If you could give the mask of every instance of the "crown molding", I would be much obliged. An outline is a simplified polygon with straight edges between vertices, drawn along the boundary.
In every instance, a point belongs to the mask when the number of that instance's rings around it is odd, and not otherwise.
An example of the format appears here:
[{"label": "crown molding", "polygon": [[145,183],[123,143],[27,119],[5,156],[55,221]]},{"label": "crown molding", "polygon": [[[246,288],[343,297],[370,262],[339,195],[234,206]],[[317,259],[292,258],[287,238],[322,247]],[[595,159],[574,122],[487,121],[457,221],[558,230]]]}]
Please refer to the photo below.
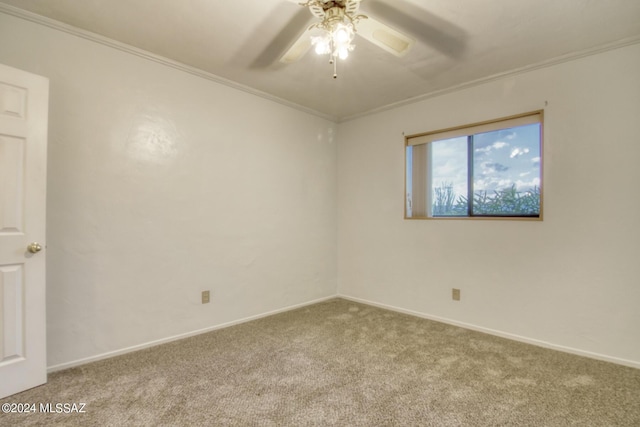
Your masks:
[{"label": "crown molding", "polygon": [[394,109],[402,106],[414,104],[428,99],[459,91],[487,83],[525,73],[536,70],[546,68],[580,59],[586,57],[610,51],[640,43],[640,36],[635,36],[602,45],[574,52],[540,62],[504,72],[495,74],[468,82],[437,90],[413,97],[360,113],[337,119],[341,123],[363,117]]},{"label": "crown molding", "polygon": [[349,116],[341,117],[321,112],[239,83],[205,71],[135,47],[92,32],[75,27],[4,3],[0,3],[0,12],[57,30],[137,56],[141,58],[161,64],[231,88],[242,91],[321,118],[336,123],[341,123],[408,105],[414,104],[422,101],[524,73],[553,66],[605,52],[640,43],[640,36],[630,37],[599,46],[571,53],[533,64],[441,89],[433,91]]},{"label": "crown molding", "polygon": [[170,59],[89,31],[78,28],[53,19],[6,4],[0,2],[0,12],[9,15],[79,37],[138,57],[170,67],[216,83],[260,97],[268,100],[336,123],[338,118],[298,104],[259,90],[185,64]]}]

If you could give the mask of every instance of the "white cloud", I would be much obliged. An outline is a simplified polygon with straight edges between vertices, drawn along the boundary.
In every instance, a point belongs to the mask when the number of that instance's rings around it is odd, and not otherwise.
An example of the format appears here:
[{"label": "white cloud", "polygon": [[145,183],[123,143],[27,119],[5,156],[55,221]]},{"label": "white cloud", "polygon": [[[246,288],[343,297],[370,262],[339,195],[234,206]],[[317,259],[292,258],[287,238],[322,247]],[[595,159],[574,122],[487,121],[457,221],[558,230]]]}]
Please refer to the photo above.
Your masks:
[{"label": "white cloud", "polygon": [[434,176],[453,176],[466,175],[466,165],[461,164],[455,161],[448,161],[444,164],[438,166],[434,168]]},{"label": "white cloud", "polygon": [[488,188],[488,187],[491,183],[492,179],[479,179],[474,182],[474,190],[477,191],[482,191]]},{"label": "white cloud", "polygon": [[527,148],[522,149],[520,148],[514,148],[511,153],[510,156],[510,158],[512,158],[523,155],[529,153],[530,150]]},{"label": "white cloud", "polygon": [[488,175],[492,174],[496,172],[495,168],[494,168],[492,163],[484,162],[481,165],[482,172],[480,173],[483,175]]},{"label": "white cloud", "polygon": [[531,172],[522,172],[524,173],[520,173],[519,176],[522,177],[529,175]]},{"label": "white cloud", "polygon": [[540,178],[535,176],[532,180],[528,181],[517,180],[515,184],[516,184],[516,187],[519,191],[528,190],[534,187],[540,187]]},{"label": "white cloud", "polygon": [[491,145],[493,146],[490,146],[496,149],[500,149],[509,146],[509,144],[505,142],[499,141],[498,141]]},{"label": "white cloud", "polygon": [[499,179],[495,177],[487,177],[480,179],[474,181],[474,191],[486,191],[490,193],[500,188],[510,188],[514,182],[510,179]]},{"label": "white cloud", "polygon": [[540,163],[541,159],[540,157],[535,157],[531,159],[532,163]]},{"label": "white cloud", "polygon": [[476,148],[475,151],[477,153],[488,153],[493,150],[498,150],[503,148],[509,146],[509,143],[501,141],[497,141],[490,145],[482,148]]}]

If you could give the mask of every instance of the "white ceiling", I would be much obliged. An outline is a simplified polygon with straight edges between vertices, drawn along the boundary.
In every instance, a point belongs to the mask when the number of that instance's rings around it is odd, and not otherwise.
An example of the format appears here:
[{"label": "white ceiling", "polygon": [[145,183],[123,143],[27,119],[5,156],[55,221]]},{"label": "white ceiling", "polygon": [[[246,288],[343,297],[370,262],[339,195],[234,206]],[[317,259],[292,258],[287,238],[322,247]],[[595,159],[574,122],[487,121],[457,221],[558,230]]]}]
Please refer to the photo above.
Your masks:
[{"label": "white ceiling", "polygon": [[405,57],[397,58],[361,38],[356,39],[356,48],[347,60],[339,64],[338,79],[334,80],[326,57],[318,57],[312,50],[299,62],[289,65],[280,64],[277,59],[315,19],[307,9],[285,0],[0,0],[0,2],[133,46],[303,107],[338,121],[500,74],[596,50],[602,47],[640,41],[640,0],[363,0],[360,12],[371,16],[413,37],[417,42]]}]

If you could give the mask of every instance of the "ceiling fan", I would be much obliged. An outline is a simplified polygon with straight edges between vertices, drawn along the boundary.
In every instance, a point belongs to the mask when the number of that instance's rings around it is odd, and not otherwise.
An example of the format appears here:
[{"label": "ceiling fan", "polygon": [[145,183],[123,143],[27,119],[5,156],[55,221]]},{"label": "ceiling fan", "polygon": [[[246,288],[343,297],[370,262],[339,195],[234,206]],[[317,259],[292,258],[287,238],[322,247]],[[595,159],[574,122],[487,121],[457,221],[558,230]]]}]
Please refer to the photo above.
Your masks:
[{"label": "ceiling fan", "polygon": [[320,20],[309,27],[305,31],[280,58],[280,62],[287,64],[295,62],[302,58],[313,45],[318,55],[329,55],[329,61],[333,66],[333,77],[337,79],[337,59],[346,59],[355,46],[353,42],[354,36],[357,34],[386,51],[396,56],[401,57],[407,53],[413,44],[414,40],[369,16],[357,14],[362,0],[309,0],[302,2],[298,0],[289,0],[289,1],[309,8],[311,14]]}]

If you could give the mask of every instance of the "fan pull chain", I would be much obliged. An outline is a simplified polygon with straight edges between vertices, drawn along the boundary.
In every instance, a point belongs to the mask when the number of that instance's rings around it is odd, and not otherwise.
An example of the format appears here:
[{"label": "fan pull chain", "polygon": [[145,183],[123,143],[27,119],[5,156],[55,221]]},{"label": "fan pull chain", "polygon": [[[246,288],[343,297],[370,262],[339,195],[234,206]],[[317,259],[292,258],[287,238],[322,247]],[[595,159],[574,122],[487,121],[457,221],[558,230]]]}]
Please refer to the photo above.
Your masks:
[{"label": "fan pull chain", "polygon": [[330,45],[330,59],[329,63],[332,65],[334,70],[333,77],[335,80],[337,77],[337,60],[335,47],[333,38],[331,38]]}]

